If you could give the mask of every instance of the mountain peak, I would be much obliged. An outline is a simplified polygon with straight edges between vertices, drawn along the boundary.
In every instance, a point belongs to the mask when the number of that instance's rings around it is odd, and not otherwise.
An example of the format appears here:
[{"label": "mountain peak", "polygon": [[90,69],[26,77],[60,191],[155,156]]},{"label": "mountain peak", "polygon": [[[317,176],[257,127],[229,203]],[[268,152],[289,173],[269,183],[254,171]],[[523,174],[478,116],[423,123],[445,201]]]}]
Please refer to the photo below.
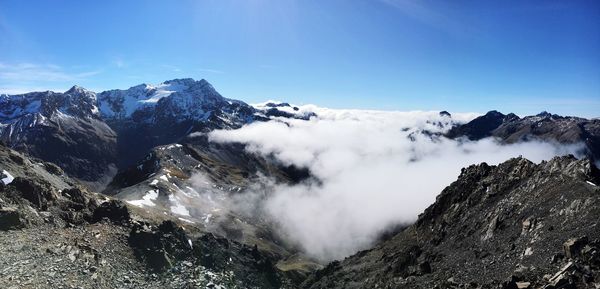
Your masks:
[{"label": "mountain peak", "polygon": [[80,86],[76,85],[75,85],[68,90],[64,92],[66,93],[64,94],[80,94],[88,92],[92,92]]},{"label": "mountain peak", "polygon": [[198,81],[192,78],[175,78],[177,79],[168,80],[163,82],[163,84],[176,84],[188,86],[201,85],[210,84],[204,79],[202,79]]},{"label": "mountain peak", "polygon": [[492,110],[490,111],[489,111],[484,115],[487,116],[504,117],[504,114],[496,110]]},{"label": "mountain peak", "polygon": [[552,116],[552,114],[546,111],[543,111],[541,112],[535,116],[544,117]]}]

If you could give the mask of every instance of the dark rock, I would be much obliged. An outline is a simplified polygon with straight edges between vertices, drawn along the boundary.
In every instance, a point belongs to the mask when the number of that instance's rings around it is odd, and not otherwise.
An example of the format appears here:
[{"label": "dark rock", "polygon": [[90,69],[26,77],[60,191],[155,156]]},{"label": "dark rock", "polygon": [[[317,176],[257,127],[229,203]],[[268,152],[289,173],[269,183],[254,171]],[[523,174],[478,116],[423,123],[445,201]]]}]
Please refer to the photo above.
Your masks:
[{"label": "dark rock", "polygon": [[580,255],[581,251],[584,247],[584,246],[588,244],[588,240],[587,237],[583,237],[579,238],[572,238],[568,240],[563,244],[564,252],[566,258],[574,258]]},{"label": "dark rock", "polygon": [[78,188],[69,188],[71,189],[66,189],[62,191],[61,190],[61,195],[65,196],[66,197],[70,200],[76,203],[81,204],[84,206],[88,203],[88,199],[82,191]]},{"label": "dark rock", "polygon": [[447,134],[448,137],[453,138],[463,136],[465,136],[472,140],[480,139],[486,137],[490,136],[493,130],[499,127],[503,122],[506,115],[494,110],[495,111],[490,111],[484,115],[479,117],[464,125],[452,128]]},{"label": "dark rock", "polygon": [[267,107],[290,107],[289,103],[276,103],[270,102],[264,105]]},{"label": "dark rock", "polygon": [[160,272],[170,268],[174,265],[173,264],[170,258],[167,253],[163,250],[147,250],[145,253],[145,260],[148,267],[152,270],[156,272]]},{"label": "dark rock", "polygon": [[46,170],[52,174],[57,175],[61,175],[63,174],[63,170],[55,164],[46,162],[45,164],[44,162],[44,168],[45,166]]},{"label": "dark rock", "polygon": [[16,209],[12,208],[4,207],[6,208],[0,208],[0,231],[3,231],[22,228],[26,226],[26,222],[21,215]]},{"label": "dark rock", "polygon": [[157,227],[153,227],[147,224],[137,225],[132,228],[128,238],[128,243],[133,250],[137,258],[146,263],[147,267],[154,272],[161,272],[172,267],[174,260],[182,260],[190,256],[191,250],[187,236],[181,227],[171,221],[165,221]]},{"label": "dark rock", "polygon": [[245,287],[270,288],[281,288],[281,277],[279,272],[275,267],[270,258],[255,247],[249,247],[227,239],[210,234],[206,234],[193,242],[193,248],[194,255],[199,259],[200,264],[214,271],[224,271],[232,270],[237,279],[241,280],[241,284]]},{"label": "dark rock", "polygon": [[531,140],[540,140],[565,144],[585,144],[585,148],[581,152],[596,161],[600,160],[600,119],[587,119],[575,117],[565,117],[554,114],[543,112],[537,115],[520,118],[512,113],[505,115],[495,111],[491,111],[485,115],[477,118],[468,123],[454,127],[445,135],[450,138],[455,138],[466,137],[472,140],[478,140],[487,137],[494,137],[503,143],[514,143]]},{"label": "dark rock", "polygon": [[23,157],[15,153],[11,153],[9,156],[11,160],[17,164],[22,165],[24,164],[24,160]]},{"label": "dark rock", "polygon": [[97,208],[94,211],[91,220],[94,223],[99,222],[105,219],[115,223],[124,224],[128,223],[130,220],[130,216],[129,211],[125,204],[121,201],[117,200],[110,200],[103,203]]},{"label": "dark rock", "polygon": [[14,188],[20,197],[27,200],[37,208],[41,210],[46,210],[49,202],[53,201],[55,198],[51,190],[51,186],[47,183],[41,181],[35,182],[31,180],[20,177],[16,177],[8,186]]},{"label": "dark rock", "polygon": [[439,115],[443,117],[451,117],[451,114],[449,112],[445,111],[441,111],[440,113],[439,111]]},{"label": "dark rock", "polygon": [[503,283],[501,287],[503,289],[518,289],[517,282],[513,281],[507,281]]}]

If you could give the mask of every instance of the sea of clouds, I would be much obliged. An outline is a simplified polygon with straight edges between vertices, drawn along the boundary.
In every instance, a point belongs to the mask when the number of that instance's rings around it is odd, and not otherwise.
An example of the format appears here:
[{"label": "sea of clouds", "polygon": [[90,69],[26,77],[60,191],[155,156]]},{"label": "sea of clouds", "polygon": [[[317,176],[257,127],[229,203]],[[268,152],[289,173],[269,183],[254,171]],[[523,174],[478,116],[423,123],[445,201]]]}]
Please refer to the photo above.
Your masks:
[{"label": "sea of clouds", "polygon": [[266,122],[256,122],[235,130],[220,130],[209,133],[210,140],[216,142],[239,142],[247,144],[247,150],[263,155],[274,155],[283,163],[308,168],[319,182],[309,181],[296,185],[272,185],[270,193],[260,199],[260,205],[253,205],[276,221],[281,234],[311,256],[324,261],[342,258],[372,245],[381,233],[392,226],[414,222],[419,213],[434,202],[437,195],[458,176],[462,167],[482,162],[496,164],[520,155],[536,162],[549,159],[556,155],[577,154],[583,145],[571,145],[567,146],[534,141],[501,146],[496,140],[489,138],[478,141],[453,140],[440,136],[455,124],[467,122],[478,115],[473,113],[454,113],[452,117],[442,116],[437,112],[402,112],[328,109],[311,106],[303,106],[295,113],[314,112],[318,115],[309,120],[277,119]]}]

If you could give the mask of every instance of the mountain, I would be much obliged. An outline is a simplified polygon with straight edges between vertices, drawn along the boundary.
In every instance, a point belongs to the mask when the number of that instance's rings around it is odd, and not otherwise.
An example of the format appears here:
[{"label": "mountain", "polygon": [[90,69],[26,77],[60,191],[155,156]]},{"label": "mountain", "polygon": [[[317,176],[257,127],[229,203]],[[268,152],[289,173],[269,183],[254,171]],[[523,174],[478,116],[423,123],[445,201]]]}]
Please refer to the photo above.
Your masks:
[{"label": "mountain", "polygon": [[156,86],[145,84],[132,87],[126,90],[110,90],[98,94],[98,101],[102,117],[107,121],[116,120],[130,120],[134,122],[155,123],[165,121],[172,121],[179,122],[187,120],[205,121],[214,116],[221,116],[221,121],[225,121],[234,126],[249,122],[253,119],[255,111],[252,107],[240,101],[227,99],[220,95],[209,82],[203,79],[199,81],[189,78],[185,79],[176,79],[164,82]]},{"label": "mountain", "polygon": [[156,146],[174,143],[192,132],[204,132],[214,129],[225,129],[238,128],[257,119],[256,110],[251,106],[241,101],[227,99],[222,96],[205,80],[196,81],[192,79],[177,79],[168,81],[155,86],[144,84],[132,87],[126,90],[111,90],[97,94],[101,116],[118,134],[118,143],[119,167],[123,168],[135,163],[145,156],[150,149]]},{"label": "mountain", "polygon": [[277,235],[273,221],[259,214],[257,208],[248,207],[243,210],[233,210],[243,204],[238,204],[236,198],[251,204],[251,198],[255,197],[254,192],[263,182],[259,176],[268,176],[281,183],[292,184],[310,178],[307,170],[285,165],[273,158],[266,158],[246,152],[244,144],[220,144],[209,142],[206,136],[193,136],[185,139],[181,143],[156,147],[141,162],[117,174],[104,193],[115,197],[133,206],[176,219],[201,229],[240,243],[255,245],[261,250],[278,260],[284,259],[297,252],[294,248],[280,239]]},{"label": "mountain", "polygon": [[309,118],[301,114],[277,113],[279,108],[257,109],[241,101],[224,98],[205,80],[196,81],[190,78],[169,80],[157,85],[142,84],[123,90],[109,90],[98,94],[76,86],[63,93],[47,91],[15,95],[0,95],[0,139],[10,147],[58,165],[70,175],[84,182],[94,189],[101,190],[107,185],[119,169],[124,169],[143,159],[150,150],[157,146],[175,143],[193,132],[207,132],[214,129],[233,129],[254,121],[265,121],[275,116],[282,117]]},{"label": "mountain", "polygon": [[74,286],[86,288],[280,288],[293,286],[286,274],[275,267],[273,257],[259,249],[206,232],[186,222],[137,208],[110,197],[88,191],[63,173],[61,169],[50,163],[46,163],[0,145],[0,163],[3,173],[0,189],[0,271],[0,282],[4,288],[68,288]]},{"label": "mountain", "polygon": [[[275,153],[262,155],[247,144],[211,142],[209,132],[218,129],[236,129],[253,122],[277,121],[289,126],[292,119],[308,121],[318,116],[309,109],[272,101],[253,106],[221,96],[207,80],[175,79],[154,85],[142,84],[126,89],[95,93],[76,86],[63,93],[50,91],[0,96],[0,232],[0,283],[20,287],[66,287],[73,285],[94,288],[409,288],[526,288],[534,286],[549,288],[590,287],[598,278],[599,233],[597,229],[600,176],[594,162],[598,163],[600,120],[560,116],[547,113],[524,117],[492,111],[467,123],[443,110],[438,117],[425,122],[433,132],[413,127],[399,127],[413,143],[421,139],[421,135],[443,144],[444,138],[477,140],[491,137],[503,144],[532,140],[581,145],[589,159],[559,157],[537,165],[520,157],[495,166],[483,164],[465,167],[457,181],[448,186],[414,224],[390,228],[373,248],[325,266],[308,256],[278,228],[280,224],[259,207],[276,186],[323,185],[308,169],[282,162]],[[327,110],[319,110],[327,120]]]},{"label": "mountain", "polygon": [[434,203],[423,212],[415,223],[372,248],[342,260],[333,262],[310,276],[303,284],[305,288],[597,288],[600,275],[600,233],[598,229],[600,217],[600,171],[589,160],[578,160],[570,156],[555,158],[537,165],[523,158],[511,159],[497,166],[491,166],[484,163],[464,168],[456,181],[442,191]]},{"label": "mountain", "polygon": [[581,143],[585,145],[585,153],[595,160],[600,160],[600,119],[589,119],[551,114],[545,111],[537,115],[520,118],[512,113],[505,115],[496,111],[490,111],[484,115],[476,118],[469,122],[452,128],[445,136],[452,138],[466,137],[471,140],[478,140],[487,137],[494,137],[499,139],[504,143],[513,143],[530,140],[536,140],[556,142],[564,144],[572,144]]},{"label": "mountain", "polygon": [[86,182],[92,183],[105,176],[111,177],[116,173],[117,151],[117,135],[101,118],[97,104],[96,94],[80,87],[75,86],[63,93],[47,92],[35,92],[19,95],[0,95],[0,139],[9,146],[15,149],[56,164],[72,176]]}]

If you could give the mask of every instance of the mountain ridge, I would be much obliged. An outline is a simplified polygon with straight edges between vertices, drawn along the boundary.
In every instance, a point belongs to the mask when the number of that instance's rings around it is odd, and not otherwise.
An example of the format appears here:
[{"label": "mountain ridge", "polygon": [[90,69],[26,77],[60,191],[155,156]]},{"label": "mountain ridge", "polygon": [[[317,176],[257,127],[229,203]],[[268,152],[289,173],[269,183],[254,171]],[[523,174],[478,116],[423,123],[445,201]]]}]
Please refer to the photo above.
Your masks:
[{"label": "mountain ridge", "polygon": [[[0,139],[9,146],[46,160],[55,162],[68,173],[86,182],[92,187],[101,190],[114,175],[118,167],[122,169],[142,159],[151,148],[176,142],[192,132],[205,132],[215,129],[225,129],[238,128],[245,124],[258,120],[263,121],[269,119],[263,112],[241,101],[228,99],[220,95],[209,82],[203,79],[198,81],[189,78],[169,80],[157,85],[140,84],[125,90],[112,90],[96,93],[76,85],[63,93],[50,91],[0,96]],[[42,148],[44,144],[54,143],[52,150]]]},{"label": "mountain ridge", "polygon": [[[444,189],[433,204],[423,212],[415,223],[371,249],[360,252],[343,260],[334,262],[309,277],[302,286],[306,288],[541,288],[594,288],[593,280],[598,280],[600,273],[598,250],[598,219],[600,215],[597,183],[600,179],[600,171],[588,160],[578,160],[571,156],[564,156],[536,165],[523,158],[514,158],[496,166],[490,166],[484,163],[464,168],[457,180]],[[570,252],[572,240],[584,244]],[[585,253],[581,251],[587,245]]]}]

